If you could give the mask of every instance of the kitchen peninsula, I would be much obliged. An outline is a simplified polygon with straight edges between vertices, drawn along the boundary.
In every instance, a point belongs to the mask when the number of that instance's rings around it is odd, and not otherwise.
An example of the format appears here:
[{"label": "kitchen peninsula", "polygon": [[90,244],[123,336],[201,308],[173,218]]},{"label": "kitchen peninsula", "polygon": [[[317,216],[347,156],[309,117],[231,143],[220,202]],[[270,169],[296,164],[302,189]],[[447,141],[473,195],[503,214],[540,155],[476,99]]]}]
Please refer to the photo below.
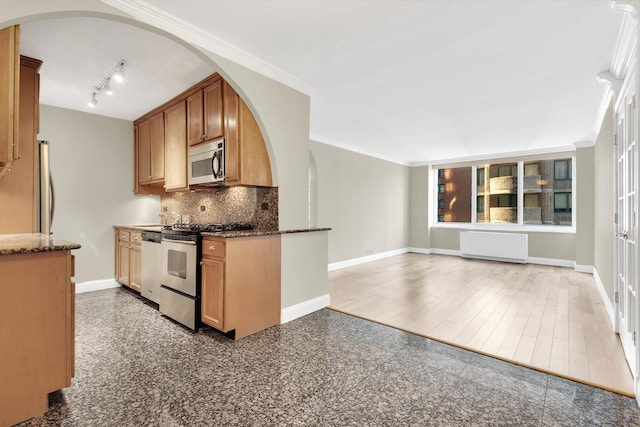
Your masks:
[{"label": "kitchen peninsula", "polygon": [[78,244],[57,239],[43,234],[0,234],[0,379],[0,427],[8,426],[45,413],[48,409],[48,393],[70,386],[74,373],[75,319],[75,284],[70,280],[74,275],[74,258],[70,251],[81,248]]}]

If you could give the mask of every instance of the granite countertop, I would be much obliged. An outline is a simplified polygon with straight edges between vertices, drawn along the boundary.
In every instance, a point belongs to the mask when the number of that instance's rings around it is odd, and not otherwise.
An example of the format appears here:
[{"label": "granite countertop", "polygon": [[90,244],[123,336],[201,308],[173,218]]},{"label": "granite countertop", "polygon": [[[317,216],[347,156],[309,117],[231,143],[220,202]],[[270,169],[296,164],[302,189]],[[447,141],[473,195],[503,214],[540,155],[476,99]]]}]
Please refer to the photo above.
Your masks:
[{"label": "granite countertop", "polygon": [[286,234],[309,232],[326,231],[332,230],[330,228],[310,228],[306,229],[278,230],[243,230],[237,231],[215,232],[208,232],[200,233],[204,237],[230,238],[245,237],[251,237]]},{"label": "granite countertop", "polygon": [[114,225],[113,228],[118,229],[130,229],[134,230],[151,231],[158,231],[158,232],[162,230],[163,226],[155,224],[156,225]]},{"label": "granite countertop", "polygon": [[[200,234],[204,237],[229,238],[265,236],[306,232],[327,231],[331,230],[331,228],[310,228],[306,229],[278,230],[262,230],[258,229],[250,230],[228,231],[222,232],[203,232]],[[161,231],[164,226],[158,225],[114,225],[114,229],[128,229],[154,231]]]},{"label": "granite countertop", "polygon": [[81,247],[79,244],[58,239],[44,234],[36,233],[25,233],[23,234],[0,234],[0,255],[31,253],[58,251],[77,249]]}]

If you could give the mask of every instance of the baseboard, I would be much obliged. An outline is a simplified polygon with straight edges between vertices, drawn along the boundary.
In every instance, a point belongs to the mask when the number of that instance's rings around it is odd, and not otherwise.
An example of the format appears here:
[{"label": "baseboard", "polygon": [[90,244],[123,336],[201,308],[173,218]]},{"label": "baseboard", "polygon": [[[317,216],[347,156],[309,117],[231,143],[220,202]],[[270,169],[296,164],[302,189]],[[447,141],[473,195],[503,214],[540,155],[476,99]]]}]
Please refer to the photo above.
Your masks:
[{"label": "baseboard", "polygon": [[430,250],[432,254],[444,255],[455,256],[462,256],[462,254],[460,250],[454,250],[435,248],[433,248]]},{"label": "baseboard", "polygon": [[285,308],[281,310],[281,323],[283,324],[319,310],[324,308],[330,305],[330,294],[326,294]]},{"label": "baseboard", "polygon": [[571,268],[575,268],[575,261],[556,259],[545,258],[533,257],[528,257],[527,262],[528,263],[542,265],[555,266]]},{"label": "baseboard", "polygon": [[409,253],[427,254],[431,254],[433,253],[431,249],[420,248],[414,247],[409,247],[408,250]]},{"label": "baseboard", "polygon": [[333,263],[328,264],[328,270],[329,272],[362,264],[377,260],[383,259],[389,257],[402,254],[409,252],[409,248],[401,248],[403,249],[394,250],[370,255],[363,257],[351,259],[344,261]]},{"label": "baseboard", "polygon": [[578,272],[583,273],[593,274],[594,268],[593,266],[589,265],[580,265],[576,264],[574,267],[574,271]]},{"label": "baseboard", "polygon": [[615,311],[612,303],[604,287],[604,285],[598,273],[597,269],[593,266],[593,275],[596,285],[597,289],[610,320],[612,328],[615,332]]},{"label": "baseboard", "polygon": [[120,284],[114,279],[105,279],[101,280],[97,280],[91,281],[86,282],[76,283],[76,294],[106,289],[120,287]]}]

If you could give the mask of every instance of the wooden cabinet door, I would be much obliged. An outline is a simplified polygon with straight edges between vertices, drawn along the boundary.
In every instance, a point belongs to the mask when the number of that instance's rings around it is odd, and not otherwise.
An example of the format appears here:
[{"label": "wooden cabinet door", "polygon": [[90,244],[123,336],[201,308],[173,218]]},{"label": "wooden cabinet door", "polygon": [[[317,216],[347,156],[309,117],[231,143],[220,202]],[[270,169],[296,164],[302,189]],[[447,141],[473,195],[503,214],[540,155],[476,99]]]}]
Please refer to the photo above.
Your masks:
[{"label": "wooden cabinet door", "polygon": [[238,121],[239,117],[239,96],[228,83],[224,82],[224,110],[226,134],[225,135],[225,178],[227,182],[234,182],[240,180],[240,146]]},{"label": "wooden cabinet door", "polygon": [[224,262],[220,261],[203,258],[201,262],[202,269],[201,312],[201,318],[202,322],[224,332]]},{"label": "wooden cabinet door", "polygon": [[130,249],[129,282],[129,287],[139,292],[140,292],[141,288],[141,246],[136,245],[132,245]]},{"label": "wooden cabinet door", "polygon": [[187,140],[189,146],[197,144],[203,141],[204,128],[203,121],[203,91],[198,91],[198,92],[188,97],[186,101],[187,105]]},{"label": "wooden cabinet door", "polygon": [[149,119],[150,134],[149,151],[150,173],[150,181],[155,181],[164,179],[164,159],[165,153],[164,144],[164,116],[162,112],[155,115]]},{"label": "wooden cabinet door", "polygon": [[130,283],[129,273],[130,265],[130,245],[126,242],[121,241],[118,243],[119,247],[118,251],[119,257],[119,269],[118,267],[119,276],[117,279],[118,282],[129,287]]},{"label": "wooden cabinet door", "polygon": [[138,142],[137,146],[138,150],[137,156],[138,170],[138,183],[148,183],[151,179],[151,162],[150,157],[151,135],[151,128],[149,119],[138,124],[138,133],[137,131]]},{"label": "wooden cabinet door", "polygon": [[223,82],[221,78],[205,88],[203,91],[204,105],[204,141],[208,141],[223,137],[224,136],[223,117]]},{"label": "wooden cabinet door", "polygon": [[169,191],[188,190],[187,169],[187,130],[186,101],[180,101],[179,103],[167,109],[164,114],[165,122],[165,148],[166,152],[165,163],[165,190]]},{"label": "wooden cabinet door", "polygon": [[19,53],[19,26],[11,26],[0,31],[0,165],[4,165],[9,164],[18,159],[19,113],[20,66]]}]

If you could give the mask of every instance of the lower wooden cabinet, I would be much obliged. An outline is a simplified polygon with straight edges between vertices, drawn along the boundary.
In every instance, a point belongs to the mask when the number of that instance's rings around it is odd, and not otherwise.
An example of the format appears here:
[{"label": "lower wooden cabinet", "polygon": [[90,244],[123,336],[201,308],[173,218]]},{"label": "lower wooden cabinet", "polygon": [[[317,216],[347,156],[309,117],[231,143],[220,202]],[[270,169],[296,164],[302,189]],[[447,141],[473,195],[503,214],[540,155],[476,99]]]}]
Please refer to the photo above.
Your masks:
[{"label": "lower wooden cabinet", "polygon": [[70,386],[75,367],[75,286],[71,280],[74,273],[74,258],[69,250],[0,255],[0,300],[3,308],[0,312],[0,386],[0,426],[9,426],[30,418],[44,414],[48,409],[48,393]]},{"label": "lower wooden cabinet", "polygon": [[118,282],[135,290],[140,292],[141,274],[141,232],[122,229],[117,229],[116,234],[115,273],[115,277]]},{"label": "lower wooden cabinet", "polygon": [[236,340],[280,323],[281,300],[281,249],[280,235],[268,236],[244,237],[221,239],[204,238],[202,244],[201,276],[202,280],[201,305],[201,321],[206,324],[223,332],[235,331],[234,336]]}]

